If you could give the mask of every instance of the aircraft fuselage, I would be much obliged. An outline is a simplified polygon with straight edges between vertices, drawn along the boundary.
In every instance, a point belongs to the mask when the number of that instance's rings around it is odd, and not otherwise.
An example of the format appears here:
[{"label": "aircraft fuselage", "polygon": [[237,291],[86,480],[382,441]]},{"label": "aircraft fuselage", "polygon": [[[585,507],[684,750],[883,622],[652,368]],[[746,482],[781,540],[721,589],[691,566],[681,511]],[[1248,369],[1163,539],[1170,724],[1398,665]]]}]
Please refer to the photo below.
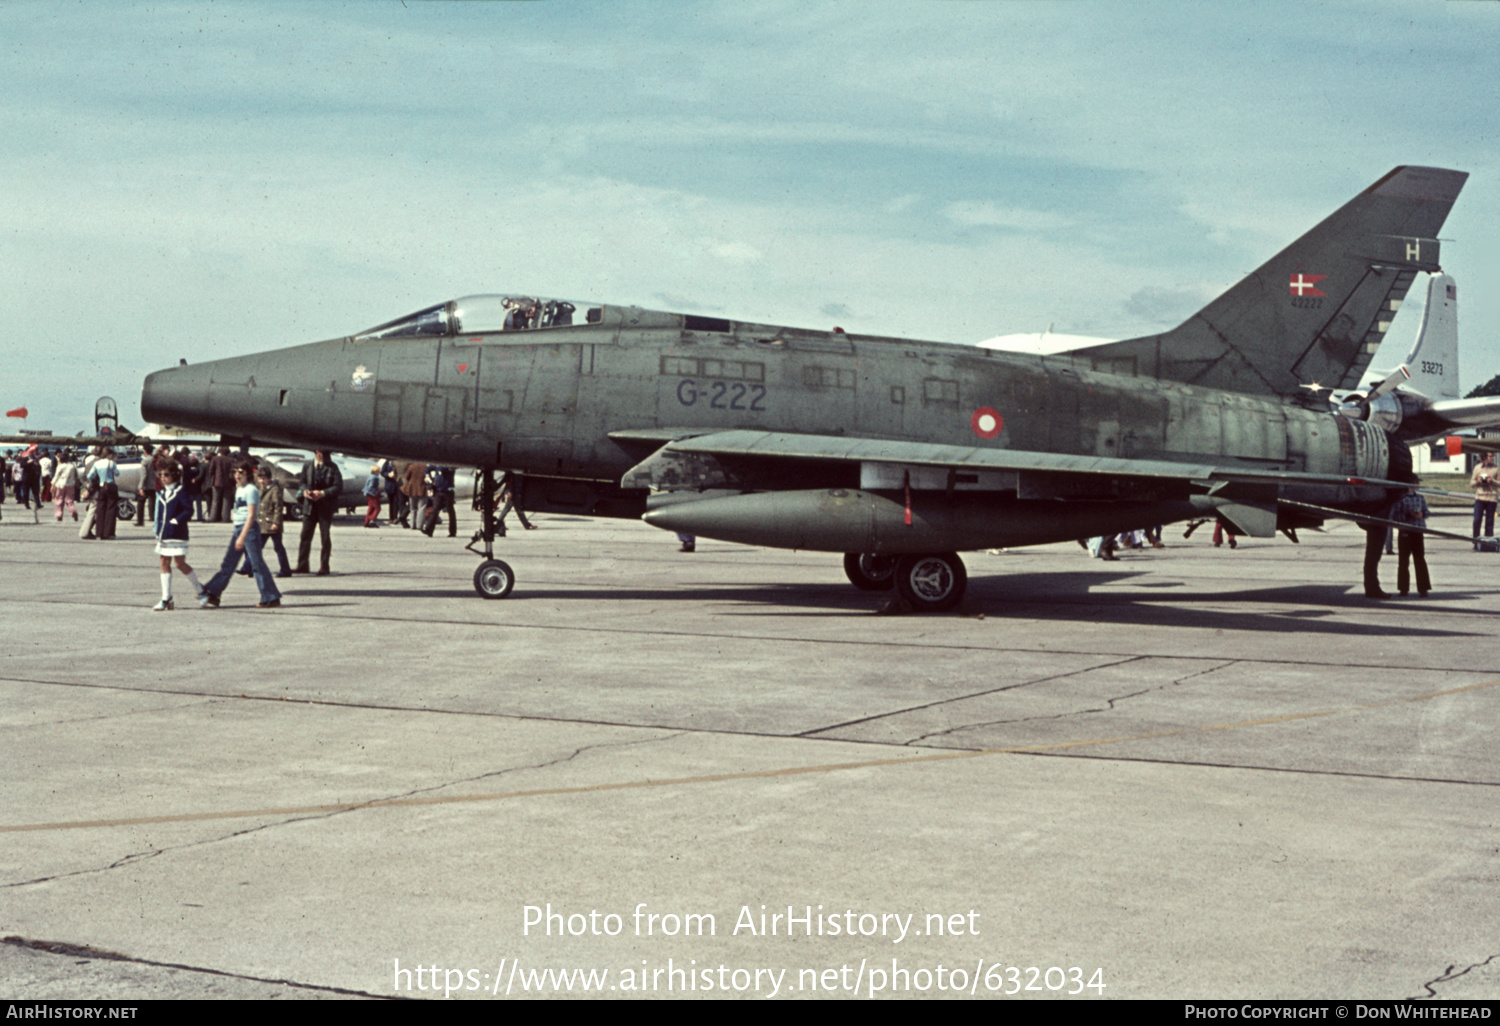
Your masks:
[{"label": "aircraft fuselage", "polygon": [[[160,371],[147,378],[141,406],[149,418],[269,442],[511,470],[537,478],[599,483],[594,498],[617,489],[621,476],[679,429],[685,433],[748,429],[814,435],[859,437],[1112,458],[1165,460],[1375,478],[1387,477],[1389,453],[1383,431],[1285,401],[1095,371],[1067,357],[1040,357],[948,344],[715,321],[630,308],[611,307],[599,323],[474,335],[372,339],[352,337]],[[1320,487],[1302,496],[1320,503],[1378,503],[1382,489]],[[640,515],[642,502],[594,502],[600,515]],[[779,463],[773,481],[753,481],[755,487],[792,488],[797,471]],[[857,467],[841,483],[858,486]]]}]

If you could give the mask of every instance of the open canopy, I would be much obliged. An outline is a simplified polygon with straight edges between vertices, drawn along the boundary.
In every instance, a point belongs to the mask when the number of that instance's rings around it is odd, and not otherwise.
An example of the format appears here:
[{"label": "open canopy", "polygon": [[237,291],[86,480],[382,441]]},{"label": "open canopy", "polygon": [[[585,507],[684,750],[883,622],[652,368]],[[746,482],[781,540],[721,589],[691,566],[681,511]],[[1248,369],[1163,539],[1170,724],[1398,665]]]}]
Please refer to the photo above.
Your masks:
[{"label": "open canopy", "polygon": [[481,294],[464,297],[423,309],[359,333],[355,337],[362,340],[408,337],[477,334],[568,326],[573,324],[576,311],[584,307],[586,323],[598,323],[602,316],[602,304],[589,304],[519,295]]}]

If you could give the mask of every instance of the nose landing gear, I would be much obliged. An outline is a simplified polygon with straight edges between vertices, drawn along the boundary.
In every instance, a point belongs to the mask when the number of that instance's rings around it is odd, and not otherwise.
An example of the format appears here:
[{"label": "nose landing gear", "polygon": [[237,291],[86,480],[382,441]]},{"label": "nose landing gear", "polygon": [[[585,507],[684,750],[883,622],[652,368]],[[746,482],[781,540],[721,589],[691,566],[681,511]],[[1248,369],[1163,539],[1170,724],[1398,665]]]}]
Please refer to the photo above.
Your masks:
[{"label": "nose landing gear", "polygon": [[511,567],[504,561],[494,558],[493,543],[496,533],[495,500],[496,488],[493,469],[482,469],[478,490],[478,503],[481,516],[481,531],[466,547],[471,551],[477,551],[474,543],[482,541],[484,561],[476,569],[473,580],[476,592],[485,599],[502,599],[508,597],[514,587],[515,576]]}]

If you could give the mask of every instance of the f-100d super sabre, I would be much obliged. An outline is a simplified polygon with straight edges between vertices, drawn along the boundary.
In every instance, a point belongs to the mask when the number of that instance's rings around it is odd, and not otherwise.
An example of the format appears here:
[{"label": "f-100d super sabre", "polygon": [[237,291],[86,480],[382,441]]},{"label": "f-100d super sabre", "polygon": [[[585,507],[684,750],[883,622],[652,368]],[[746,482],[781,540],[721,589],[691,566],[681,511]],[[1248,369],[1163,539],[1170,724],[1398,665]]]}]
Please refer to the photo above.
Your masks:
[{"label": "f-100d super sabre", "polygon": [[1355,391],[1416,274],[1440,270],[1437,234],[1468,175],[1463,172],[1405,165],[1391,171],[1179,327],[1167,332],[1048,356],[782,326],[514,293],[470,296],[438,304],[347,337],[151,373],[145,382],[141,410],[152,420],[219,432],[229,439],[384,454],[481,468],[484,560],[474,576],[479,594],[498,599],[512,590],[512,568],[493,557],[495,473],[508,471],[525,509],[644,519],[664,529],[750,544],[845,553],[846,573],[862,589],[894,588],[917,610],[951,609],[966,589],[962,550],[1047,543],[1214,515],[1242,534],[1266,537],[1335,516],[1378,514],[1412,476],[1407,440],[1500,413],[1493,407],[1388,393],[1344,402],[1336,409],[1305,385]]}]

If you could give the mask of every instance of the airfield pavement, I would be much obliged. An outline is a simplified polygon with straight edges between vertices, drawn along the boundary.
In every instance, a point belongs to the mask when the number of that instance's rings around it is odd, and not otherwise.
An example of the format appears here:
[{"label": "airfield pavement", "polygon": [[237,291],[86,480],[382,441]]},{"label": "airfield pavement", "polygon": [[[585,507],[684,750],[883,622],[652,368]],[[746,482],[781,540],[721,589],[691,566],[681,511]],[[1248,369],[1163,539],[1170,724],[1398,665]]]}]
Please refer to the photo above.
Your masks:
[{"label": "airfield pavement", "polygon": [[[845,584],[838,556],[705,542],[681,555],[673,537],[637,523],[548,516],[496,543],[519,577],[511,599],[485,602],[472,592],[467,513],[457,541],[338,520],[332,576],[284,580],[285,607],[257,611],[252,583],[236,577],[218,610],[199,611],[179,576],[176,612],[150,613],[159,585],[149,532],[126,525],[108,545],[0,506],[0,729],[4,744],[0,813],[0,990],[6,998],[341,997],[501,998],[550,994],[772,996],[957,996],[1036,998],[1492,998],[1500,995],[1500,557],[1432,539],[1432,595],[1372,603],[1359,590],[1362,533],[1351,525],[1221,548],[1169,526],[1166,549],[1092,561],[1074,544],[965,556],[972,583],[961,611],[938,616],[881,615],[890,599]],[[229,527],[194,525],[192,559],[204,580],[218,563]],[[1468,533],[1467,516],[1446,513],[1433,526]]]}]

